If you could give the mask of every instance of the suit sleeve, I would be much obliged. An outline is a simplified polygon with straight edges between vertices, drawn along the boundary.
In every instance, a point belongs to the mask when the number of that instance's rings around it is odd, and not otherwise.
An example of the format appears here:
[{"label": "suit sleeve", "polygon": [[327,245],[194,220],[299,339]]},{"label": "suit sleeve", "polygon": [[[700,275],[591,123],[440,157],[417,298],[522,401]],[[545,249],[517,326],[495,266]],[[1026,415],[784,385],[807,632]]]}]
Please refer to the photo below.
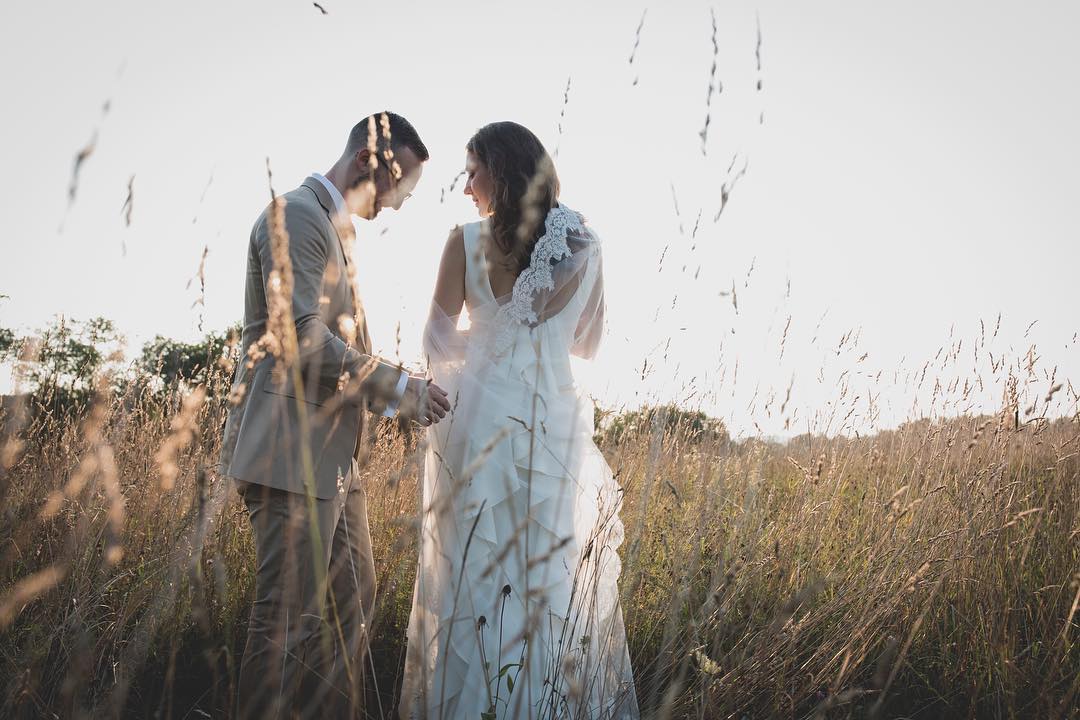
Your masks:
[{"label": "suit sleeve", "polygon": [[[347,373],[354,382],[359,382],[359,391],[352,402],[360,403],[368,401],[380,406],[398,399],[396,389],[401,371],[393,365],[349,346],[327,326],[320,306],[331,238],[326,236],[318,211],[302,203],[292,203],[285,206],[285,225],[289,239],[289,255],[292,266],[293,282],[292,311],[296,329],[300,365],[307,391],[336,388],[342,373]],[[264,288],[269,288],[270,275],[274,267],[268,216],[264,216],[256,231]]]}]

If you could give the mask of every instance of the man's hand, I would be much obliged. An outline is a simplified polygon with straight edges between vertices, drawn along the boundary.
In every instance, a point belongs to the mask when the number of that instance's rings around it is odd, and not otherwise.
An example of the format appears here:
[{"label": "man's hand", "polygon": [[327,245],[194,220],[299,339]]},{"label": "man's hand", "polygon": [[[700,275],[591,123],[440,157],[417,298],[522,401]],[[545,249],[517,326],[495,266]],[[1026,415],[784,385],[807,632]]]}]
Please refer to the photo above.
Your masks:
[{"label": "man's hand", "polygon": [[407,383],[399,405],[399,412],[402,417],[414,420],[425,427],[438,422],[443,418],[450,409],[450,403],[444,390],[421,376],[410,376]]}]

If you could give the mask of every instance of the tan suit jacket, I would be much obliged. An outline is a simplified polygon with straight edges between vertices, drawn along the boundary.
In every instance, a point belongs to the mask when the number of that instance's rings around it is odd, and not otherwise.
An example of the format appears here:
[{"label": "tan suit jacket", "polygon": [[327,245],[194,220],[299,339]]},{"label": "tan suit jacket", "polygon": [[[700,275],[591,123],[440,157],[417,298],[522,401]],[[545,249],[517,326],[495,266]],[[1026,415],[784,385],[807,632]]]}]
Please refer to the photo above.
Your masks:
[{"label": "tan suit jacket", "polygon": [[[297,394],[290,369],[270,354],[249,368],[246,355],[239,360],[233,383],[234,396],[243,395],[230,410],[224,429],[221,464],[226,475],[242,481],[299,493],[312,486],[315,497],[326,500],[337,495],[339,478],[347,478],[363,432],[366,410],[378,410],[395,398],[401,368],[370,356],[370,341],[363,312],[349,280],[349,255],[344,244],[352,240],[351,224],[334,222],[334,202],[318,180],[310,176],[299,188],[285,194],[285,218],[293,276],[293,314],[296,325],[305,407],[310,429],[306,437],[301,436]],[[268,208],[257,219],[250,236],[245,295],[245,317],[240,351],[245,352],[266,333],[268,315],[266,286],[273,267]],[[346,371],[353,378],[363,378],[359,392],[346,397],[338,388],[339,379]],[[356,318],[356,346],[348,346],[339,328],[341,318]],[[314,477],[306,477],[302,463],[302,446],[310,448]]]}]

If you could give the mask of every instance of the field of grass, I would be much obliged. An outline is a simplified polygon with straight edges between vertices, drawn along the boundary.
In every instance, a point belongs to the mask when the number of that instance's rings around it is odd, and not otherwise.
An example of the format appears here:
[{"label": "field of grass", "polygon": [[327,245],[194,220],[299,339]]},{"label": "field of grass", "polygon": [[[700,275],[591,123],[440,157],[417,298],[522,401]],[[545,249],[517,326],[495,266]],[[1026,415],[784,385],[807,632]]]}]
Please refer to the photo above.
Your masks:
[{"label": "field of grass", "polygon": [[[1006,393],[1000,414],[913,422],[867,437],[804,435],[783,444],[750,438],[735,442],[669,406],[606,420],[598,442],[625,491],[622,598],[639,699],[645,716],[678,718],[851,717],[1076,718],[1080,686],[1080,417],[1048,418]],[[103,391],[78,418],[51,408],[48,392],[4,408],[0,472],[0,716],[7,718],[70,717],[230,718],[253,583],[253,552],[247,519],[237,496],[214,468],[225,409],[223,378],[215,375],[206,389],[151,390],[135,383]],[[416,554],[412,525],[421,457],[420,437],[382,423],[369,471],[368,500],[379,589],[367,683],[368,717],[392,717],[400,681]]]}]

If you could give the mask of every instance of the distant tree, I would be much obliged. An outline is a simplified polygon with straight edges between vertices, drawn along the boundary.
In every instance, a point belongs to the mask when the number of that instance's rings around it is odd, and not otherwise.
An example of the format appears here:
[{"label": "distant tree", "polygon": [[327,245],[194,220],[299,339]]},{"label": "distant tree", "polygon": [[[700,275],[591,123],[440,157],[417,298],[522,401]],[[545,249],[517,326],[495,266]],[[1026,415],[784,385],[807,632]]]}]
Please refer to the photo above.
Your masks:
[{"label": "distant tree", "polygon": [[3,333],[3,346],[8,356],[13,355],[25,343],[31,343],[35,350],[31,359],[25,361],[24,376],[30,383],[33,394],[50,409],[69,410],[84,407],[92,394],[99,378],[110,373],[116,381],[120,376],[119,370],[123,360],[124,338],[110,321],[100,317],[85,321],[71,320],[60,317],[47,327],[28,337],[18,338],[10,331]]},{"label": "distant tree", "polygon": [[[15,334],[11,329],[0,327],[0,362],[14,355],[17,351],[17,339]],[[0,300],[6,300],[10,297],[0,293]]]},{"label": "distant tree", "polygon": [[[220,333],[212,332],[192,344],[159,336],[144,345],[135,363],[134,374],[125,367],[124,338],[110,320],[98,317],[84,322],[60,317],[46,327],[24,337],[7,328],[0,327],[0,361],[14,361],[17,365],[40,411],[81,411],[88,403],[100,379],[106,377],[114,390],[135,388],[170,389],[180,385],[206,384],[211,392],[227,392],[230,378],[224,376],[223,369],[228,363],[222,362],[231,333],[239,334],[239,325]],[[31,349],[26,360],[18,358],[24,345]]]},{"label": "distant tree", "polygon": [[687,410],[672,404],[665,404],[626,412],[612,416],[608,420],[598,423],[598,439],[604,443],[615,444],[659,431],[666,435],[680,437],[691,443],[720,445],[725,446],[730,443],[730,436],[723,421],[696,410]]},{"label": "distant tree", "polygon": [[75,386],[90,385],[96,371],[103,367],[110,344],[117,350],[123,339],[111,321],[98,317],[85,322],[73,321],[68,322],[60,321],[44,333],[38,361],[43,371],[39,377],[44,380],[46,374],[49,379],[65,377]]},{"label": "distant tree", "polygon": [[215,373],[220,373],[223,365],[222,361],[232,333],[239,334],[239,326],[220,333],[210,332],[200,341],[189,343],[168,338],[159,335],[144,345],[137,364],[141,371],[147,375],[159,378],[166,388],[171,388],[178,384],[196,385],[203,384],[211,385],[211,380]]},{"label": "distant tree", "polygon": [[0,360],[6,359],[10,356],[14,355],[17,350],[17,342],[15,334],[11,329],[0,327]]}]

